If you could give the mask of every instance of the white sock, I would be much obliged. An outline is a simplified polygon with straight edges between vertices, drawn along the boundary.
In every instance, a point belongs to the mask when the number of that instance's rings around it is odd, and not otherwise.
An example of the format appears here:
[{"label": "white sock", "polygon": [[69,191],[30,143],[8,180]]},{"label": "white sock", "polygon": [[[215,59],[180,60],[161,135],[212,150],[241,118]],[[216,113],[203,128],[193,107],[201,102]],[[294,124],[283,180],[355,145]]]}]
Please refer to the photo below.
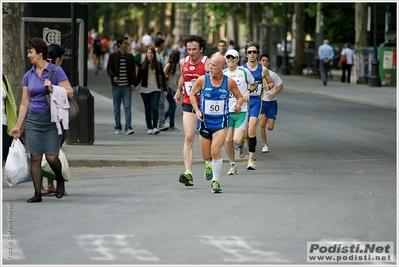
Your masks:
[{"label": "white sock", "polygon": [[212,159],[212,163],[213,181],[218,181],[219,183],[220,172],[221,174],[223,163],[223,159],[219,159],[219,160]]}]

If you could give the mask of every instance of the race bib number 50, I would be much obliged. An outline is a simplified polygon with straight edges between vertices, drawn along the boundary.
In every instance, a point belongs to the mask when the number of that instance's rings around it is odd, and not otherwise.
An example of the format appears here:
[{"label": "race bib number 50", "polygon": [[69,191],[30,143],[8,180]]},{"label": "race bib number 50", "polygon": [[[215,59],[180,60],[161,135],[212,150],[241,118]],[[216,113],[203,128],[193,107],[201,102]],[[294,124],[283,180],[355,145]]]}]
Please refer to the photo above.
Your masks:
[{"label": "race bib number 50", "polygon": [[214,115],[219,115],[224,114],[224,110],[223,109],[224,105],[224,101],[214,101],[208,100],[206,101],[205,102],[205,114]]}]

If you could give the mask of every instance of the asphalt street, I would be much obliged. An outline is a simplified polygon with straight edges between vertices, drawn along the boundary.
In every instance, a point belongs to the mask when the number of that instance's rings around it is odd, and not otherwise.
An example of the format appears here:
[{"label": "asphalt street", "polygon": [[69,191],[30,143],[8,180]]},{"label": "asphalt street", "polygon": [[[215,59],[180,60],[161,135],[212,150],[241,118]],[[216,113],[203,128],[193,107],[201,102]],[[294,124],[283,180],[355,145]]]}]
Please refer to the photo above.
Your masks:
[{"label": "asphalt street", "polygon": [[[99,75],[89,74],[89,87],[95,99],[95,140],[93,145],[64,145],[70,163],[71,181],[66,184],[67,196],[61,199],[51,197],[43,198],[43,203],[31,204],[25,202],[33,193],[32,183],[25,183],[10,187],[3,182],[3,265],[69,266],[73,265],[98,266],[119,266],[184,265],[207,266],[211,265],[232,266],[316,265],[307,259],[307,242],[394,242],[396,247],[397,234],[396,93],[395,88],[370,88],[366,85],[343,85],[337,81],[332,81],[324,88],[320,80],[303,77],[282,77],[286,87],[278,96],[279,109],[275,129],[268,133],[269,153],[257,153],[257,171],[246,171],[246,161],[237,158],[238,176],[227,176],[228,164],[223,165],[221,181],[222,194],[211,194],[210,183],[203,178],[204,166],[197,139],[194,146],[194,187],[186,187],[178,182],[178,176],[183,171],[182,158],[183,132],[166,131],[152,137],[146,134],[142,103],[138,90],[133,95],[133,135],[114,135],[109,81],[103,70]],[[181,109],[178,105],[176,124],[181,127]],[[258,134],[258,151],[262,145]],[[393,262],[387,264],[396,264],[396,249]],[[372,262],[376,266],[382,262]]]}]

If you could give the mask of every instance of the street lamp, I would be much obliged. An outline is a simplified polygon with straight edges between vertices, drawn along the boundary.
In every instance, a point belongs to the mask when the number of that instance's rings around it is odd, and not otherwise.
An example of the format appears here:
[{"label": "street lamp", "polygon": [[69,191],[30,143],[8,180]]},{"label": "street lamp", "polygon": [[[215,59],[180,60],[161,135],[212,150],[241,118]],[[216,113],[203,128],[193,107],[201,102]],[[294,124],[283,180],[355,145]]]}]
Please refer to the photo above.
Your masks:
[{"label": "street lamp", "polygon": [[377,55],[377,5],[375,2],[374,7],[374,26],[373,39],[374,49],[373,54],[373,58],[371,62],[372,67],[371,71],[371,75],[369,78],[369,86],[372,87],[381,87],[381,82],[379,74],[379,63]]},{"label": "street lamp", "polygon": [[287,33],[288,29],[287,24],[287,12],[288,14],[287,7],[287,3],[285,3],[284,6],[284,45],[284,54],[283,59],[282,74],[289,75],[290,75],[289,64],[288,54],[287,49]]}]

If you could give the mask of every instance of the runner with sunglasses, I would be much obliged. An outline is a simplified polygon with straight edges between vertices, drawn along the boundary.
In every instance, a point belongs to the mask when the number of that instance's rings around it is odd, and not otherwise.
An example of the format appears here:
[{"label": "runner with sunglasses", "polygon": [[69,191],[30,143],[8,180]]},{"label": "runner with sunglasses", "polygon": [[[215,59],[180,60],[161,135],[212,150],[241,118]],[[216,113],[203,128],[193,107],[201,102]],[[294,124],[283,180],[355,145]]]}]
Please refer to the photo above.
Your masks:
[{"label": "runner with sunglasses", "polygon": [[256,136],[258,120],[261,110],[261,99],[263,90],[271,90],[274,86],[274,82],[270,76],[268,69],[258,62],[258,56],[260,49],[259,45],[255,42],[249,42],[245,47],[245,53],[248,61],[242,66],[249,70],[258,84],[258,86],[255,90],[251,92],[250,96],[249,119],[247,130],[248,140],[248,146],[249,154],[247,170],[256,170],[255,162],[255,158],[256,144],[257,143]]}]

